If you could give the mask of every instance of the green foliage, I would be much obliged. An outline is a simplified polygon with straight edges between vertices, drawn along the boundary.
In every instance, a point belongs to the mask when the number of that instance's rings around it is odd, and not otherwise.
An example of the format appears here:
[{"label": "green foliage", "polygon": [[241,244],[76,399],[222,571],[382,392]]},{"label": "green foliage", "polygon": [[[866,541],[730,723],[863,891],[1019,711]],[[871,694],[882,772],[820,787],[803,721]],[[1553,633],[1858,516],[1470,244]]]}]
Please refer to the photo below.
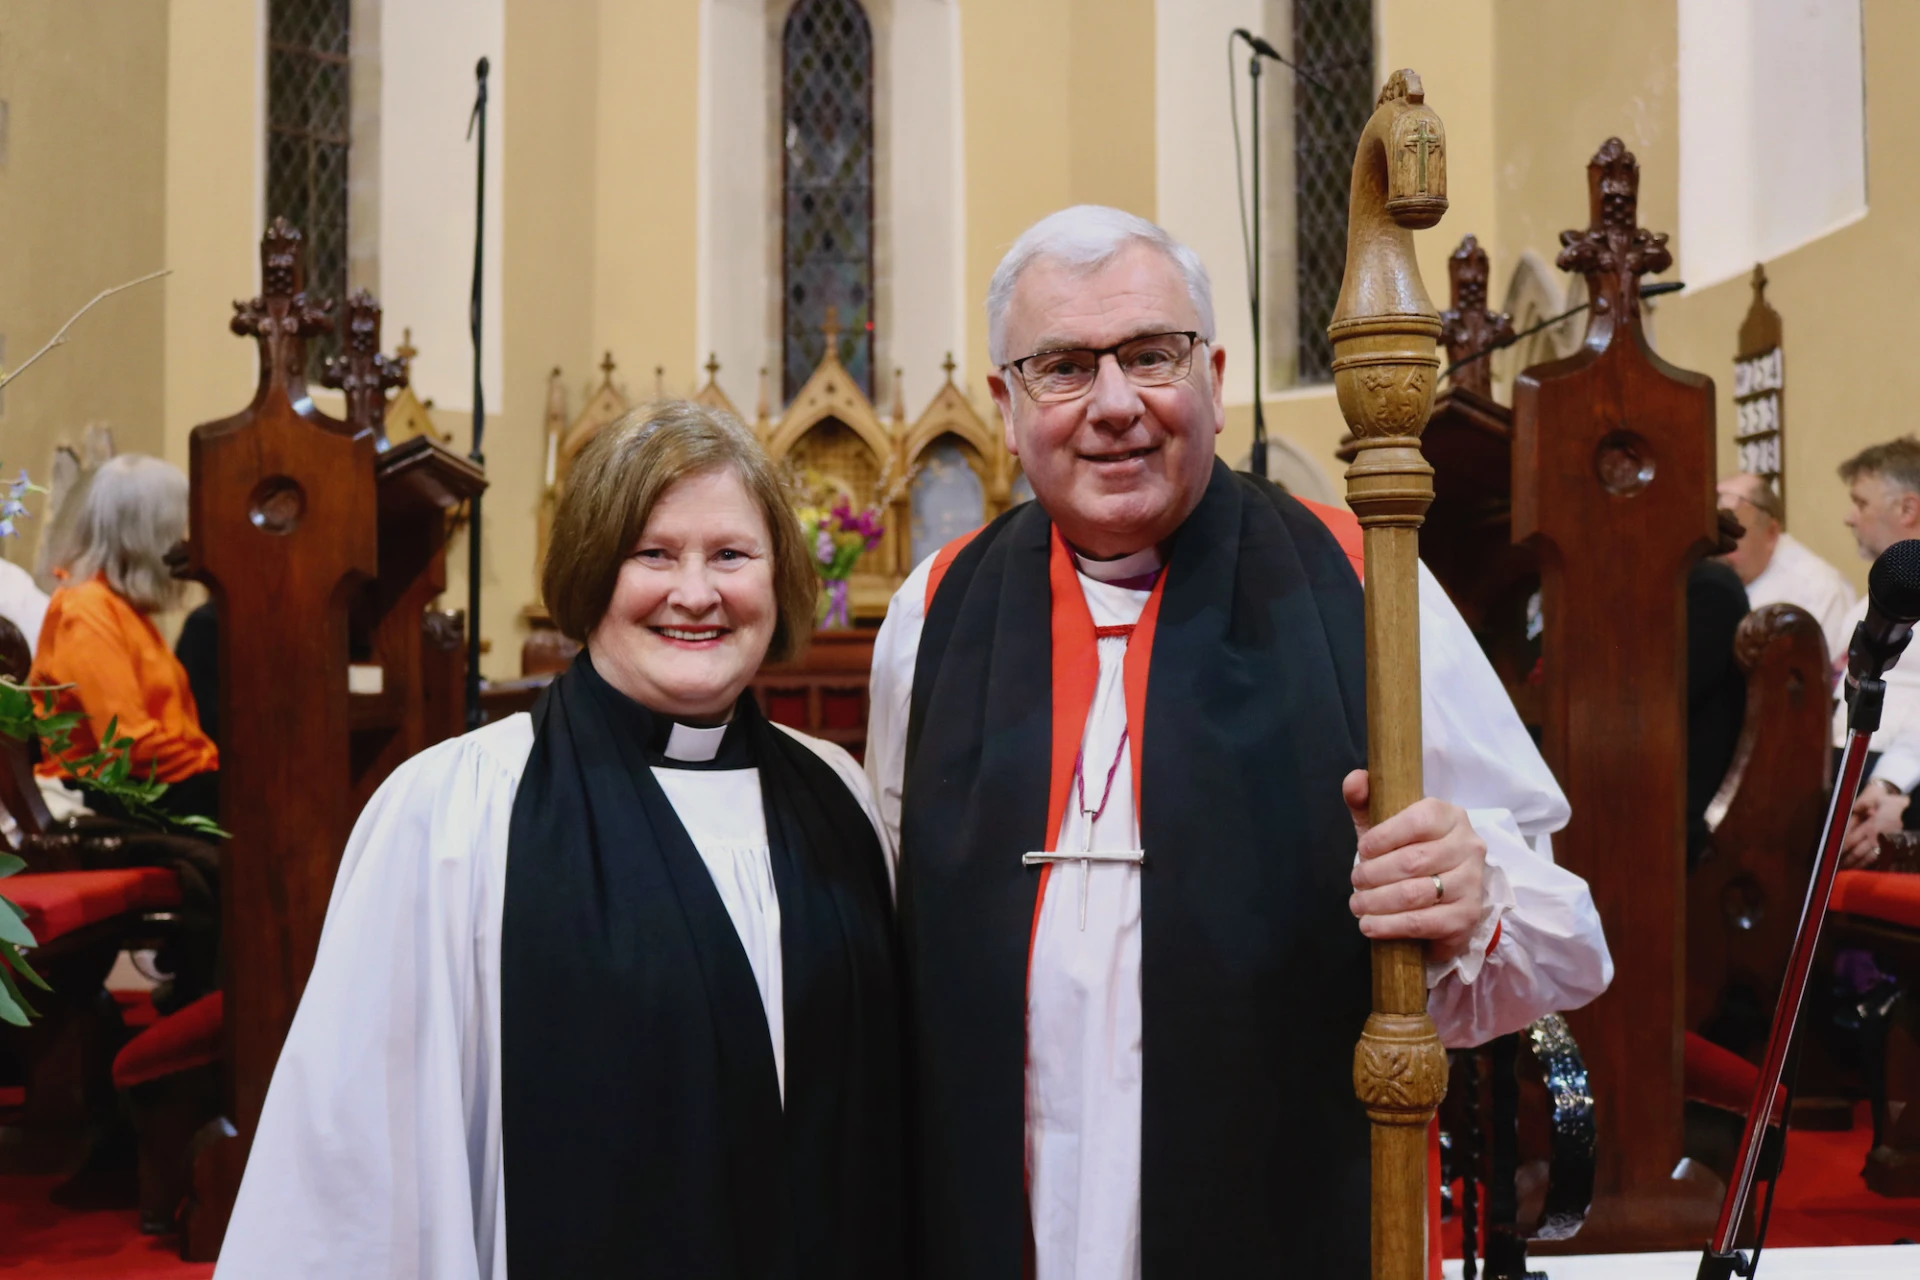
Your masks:
[{"label": "green foliage", "polygon": [[[117,718],[109,723],[93,753],[64,760],[71,748],[70,731],[85,718],[79,711],[55,712],[60,687],[24,686],[0,678],[0,734],[23,742],[38,737],[49,756],[63,759],[64,776],[114,800],[133,821],[162,832],[171,828],[212,839],[227,835],[212,819],[197,815],[175,816],[158,805],[168,786],[156,779],[151,768],[144,779],[134,774],[131,763],[132,739],[119,735]],[[43,990],[49,989],[20,951],[36,944],[19,907],[0,895],[0,1020],[24,1027],[35,1012],[22,993],[19,978]],[[20,872],[27,864],[15,854],[0,852],[0,879]]]}]

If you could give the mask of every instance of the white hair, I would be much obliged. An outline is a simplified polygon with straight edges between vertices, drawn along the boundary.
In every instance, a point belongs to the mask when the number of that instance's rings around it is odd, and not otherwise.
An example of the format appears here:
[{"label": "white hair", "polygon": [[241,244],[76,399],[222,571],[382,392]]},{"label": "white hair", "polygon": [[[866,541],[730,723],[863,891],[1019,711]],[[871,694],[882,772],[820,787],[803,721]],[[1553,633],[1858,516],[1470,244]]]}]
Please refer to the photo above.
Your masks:
[{"label": "white hair", "polygon": [[71,558],[67,566],[72,581],[84,581],[102,573],[110,587],[143,614],[152,614],[178,602],[184,585],[173,577],[165,561],[166,553],[185,535],[188,519],[189,480],[177,467],[161,459],[139,454],[124,454],[107,461],[93,474],[73,537]]},{"label": "white hair", "polygon": [[1095,205],[1078,205],[1051,214],[1032,225],[1018,238],[997,267],[986,292],[990,359],[995,367],[1003,367],[1011,357],[1005,346],[1007,317],[1018,280],[1033,263],[1044,258],[1084,273],[1105,265],[1131,243],[1146,243],[1159,251],[1179,269],[1196,314],[1201,339],[1211,341],[1214,336],[1214,318],[1209,275],[1197,254],[1154,223],[1120,209]]}]

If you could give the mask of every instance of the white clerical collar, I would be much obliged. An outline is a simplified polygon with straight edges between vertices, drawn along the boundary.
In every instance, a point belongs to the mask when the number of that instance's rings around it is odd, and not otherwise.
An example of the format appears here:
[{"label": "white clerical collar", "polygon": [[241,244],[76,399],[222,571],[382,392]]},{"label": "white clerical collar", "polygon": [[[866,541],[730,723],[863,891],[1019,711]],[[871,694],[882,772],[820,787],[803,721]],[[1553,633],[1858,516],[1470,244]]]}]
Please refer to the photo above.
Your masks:
[{"label": "white clerical collar", "polygon": [[705,763],[717,758],[727,728],[724,724],[711,727],[698,727],[674,722],[663,754],[667,759],[689,763]]},{"label": "white clerical collar", "polygon": [[1115,583],[1147,576],[1159,571],[1163,563],[1157,546],[1151,545],[1141,551],[1113,560],[1096,560],[1075,552],[1075,558],[1078,572],[1099,582]]}]

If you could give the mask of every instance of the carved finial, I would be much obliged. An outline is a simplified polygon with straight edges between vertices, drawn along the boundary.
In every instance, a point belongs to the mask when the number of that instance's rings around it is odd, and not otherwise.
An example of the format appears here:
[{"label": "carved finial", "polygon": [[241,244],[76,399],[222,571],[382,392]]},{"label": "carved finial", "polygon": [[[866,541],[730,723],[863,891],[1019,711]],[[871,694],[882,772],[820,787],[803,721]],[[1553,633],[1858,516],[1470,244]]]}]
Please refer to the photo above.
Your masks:
[{"label": "carved finial", "polygon": [[603,386],[610,387],[612,378],[616,365],[610,350],[606,350],[599,367],[603,373]]},{"label": "carved finial", "polygon": [[1489,310],[1486,306],[1490,271],[1488,256],[1472,234],[1465,236],[1449,261],[1451,307],[1441,313],[1442,331],[1439,339],[1446,346],[1450,365],[1475,356],[1472,362],[1453,370],[1449,376],[1454,389],[1470,390],[1484,397],[1491,397],[1491,362],[1483,353],[1514,336],[1510,316]]},{"label": "carved finial", "polygon": [[837,305],[829,304],[826,308],[822,326],[822,331],[826,341],[826,353],[837,360],[838,352],[838,338],[840,331],[839,315]]},{"label": "carved finial", "polygon": [[897,366],[894,370],[892,401],[890,411],[893,422],[904,423],[906,419],[903,370]]},{"label": "carved finial", "polygon": [[952,385],[953,377],[957,369],[957,365],[952,352],[947,351],[942,366],[947,384]]},{"label": "carved finial", "polygon": [[756,421],[762,423],[768,421],[770,409],[768,369],[762,365],[758,371],[758,383],[756,409]]},{"label": "carved finial", "polygon": [[386,391],[406,384],[406,361],[390,359],[379,352],[382,309],[370,291],[361,288],[352,295],[346,308],[347,324],[342,353],[327,360],[321,379],[322,385],[345,393],[347,421],[356,431],[370,431],[384,448],[385,438]]},{"label": "carved finial", "polygon": [[1386,82],[1376,102],[1376,107],[1391,100],[1402,99],[1413,104],[1424,104],[1424,92],[1420,76],[1415,70],[1407,68],[1395,71]]},{"label": "carved finial", "polygon": [[395,355],[400,361],[409,363],[418,353],[411,343],[411,332],[410,327],[405,327],[403,331],[402,341],[396,349]]},{"label": "carved finial", "polygon": [[1593,300],[1586,339],[1589,345],[1606,346],[1616,321],[1637,323],[1639,318],[1639,276],[1666,270],[1673,263],[1666,236],[1637,226],[1638,163],[1618,137],[1608,139],[1589,163],[1590,227],[1561,232],[1562,249],[1555,262],[1561,269],[1584,274]]},{"label": "carved finial", "polygon": [[704,367],[708,375],[709,386],[717,383],[717,375],[721,368],[720,362],[718,362],[716,353],[710,352],[709,360]]},{"label": "carved finial", "polygon": [[1769,282],[1762,263],[1756,263],[1751,279],[1751,286],[1754,292],[1756,302],[1764,301],[1764,290]]},{"label": "carved finial", "polygon": [[230,327],[235,334],[257,338],[260,345],[262,384],[277,376],[285,380],[291,394],[304,391],[305,339],[332,330],[331,301],[311,302],[305,292],[302,234],[282,217],[274,217],[261,242],[262,292],[250,301],[236,301]]}]

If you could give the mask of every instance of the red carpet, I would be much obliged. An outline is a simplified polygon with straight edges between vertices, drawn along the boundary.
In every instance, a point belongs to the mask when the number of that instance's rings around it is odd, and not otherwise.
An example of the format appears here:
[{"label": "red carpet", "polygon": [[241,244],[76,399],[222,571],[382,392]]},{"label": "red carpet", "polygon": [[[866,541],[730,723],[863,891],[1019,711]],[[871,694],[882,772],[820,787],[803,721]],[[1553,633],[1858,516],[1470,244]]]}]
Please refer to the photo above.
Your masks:
[{"label": "red carpet", "polygon": [[[1767,1241],[1772,1246],[1890,1245],[1904,1238],[1920,1242],[1920,1198],[1889,1199],[1873,1194],[1864,1184],[1862,1170],[1872,1137],[1865,1104],[1860,1104],[1853,1129],[1845,1132],[1789,1131],[1787,1154]],[[1442,1240],[1446,1258],[1461,1257],[1461,1226],[1457,1217],[1443,1225]],[[1459,1203],[1459,1183],[1454,1184],[1455,1203]]]},{"label": "red carpet", "polygon": [[201,1280],[213,1274],[213,1265],[182,1263],[174,1240],[140,1235],[137,1210],[76,1213],[57,1207],[47,1198],[59,1179],[50,1177],[0,1176],[0,1277],[73,1280]]}]

